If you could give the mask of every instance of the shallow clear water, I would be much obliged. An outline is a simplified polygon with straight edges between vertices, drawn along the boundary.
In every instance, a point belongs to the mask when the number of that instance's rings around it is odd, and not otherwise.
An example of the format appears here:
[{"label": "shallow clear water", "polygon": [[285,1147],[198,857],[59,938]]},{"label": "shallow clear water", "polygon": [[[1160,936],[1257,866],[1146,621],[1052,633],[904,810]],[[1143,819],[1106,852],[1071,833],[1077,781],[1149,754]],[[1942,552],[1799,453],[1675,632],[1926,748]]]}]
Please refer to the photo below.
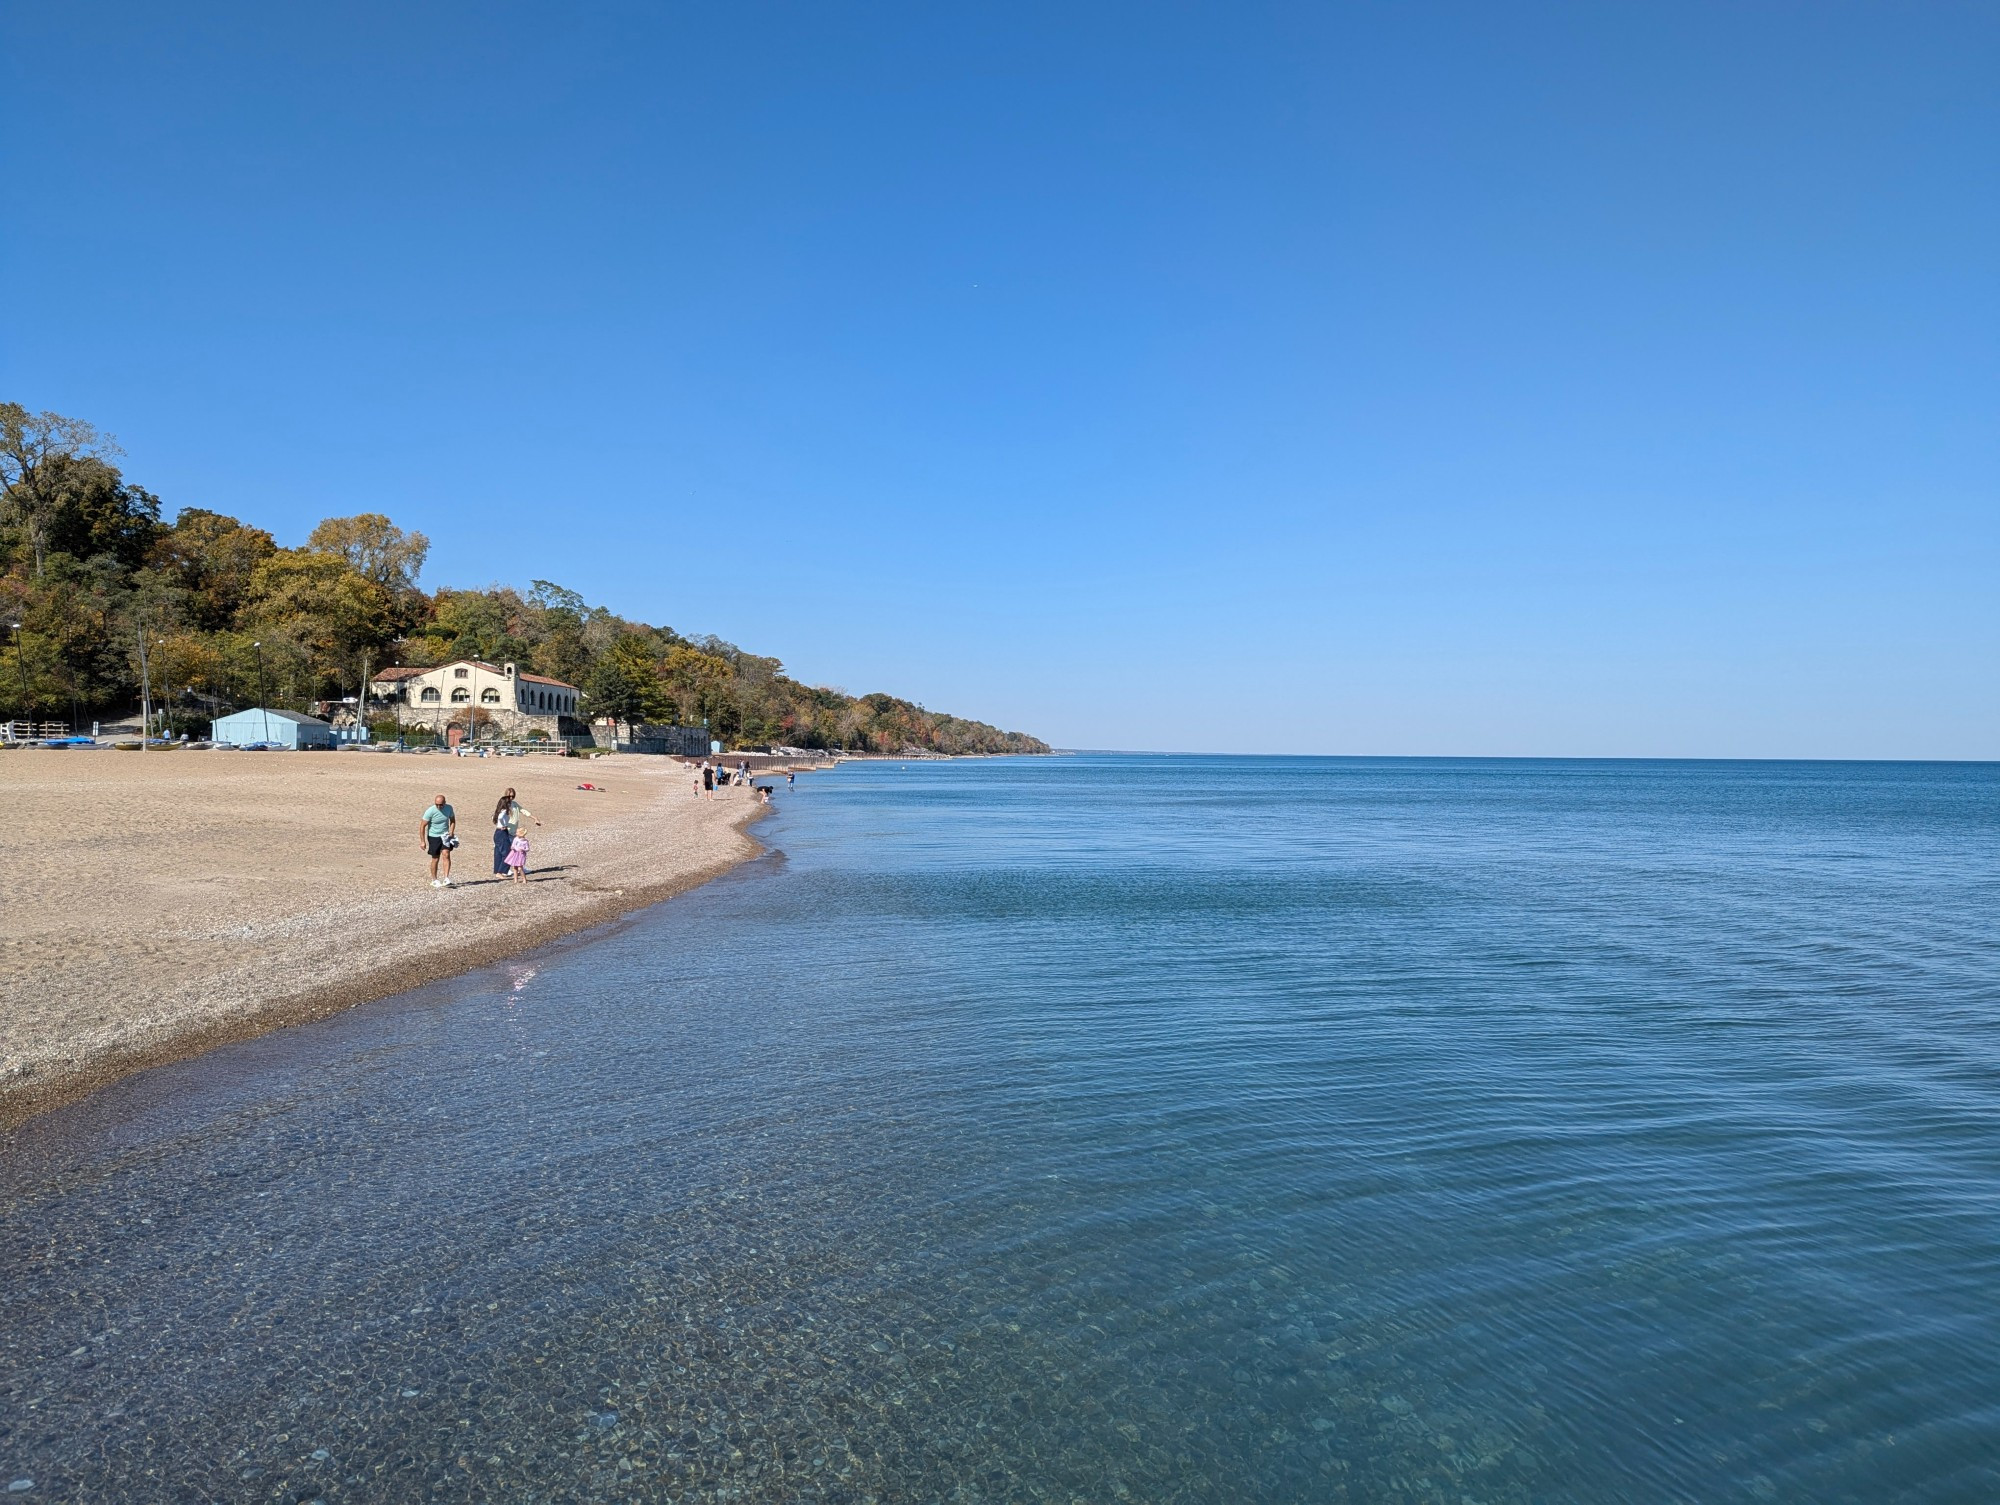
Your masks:
[{"label": "shallow clear water", "polygon": [[803,779],[762,832],[775,854],[715,885],[583,941],[139,1078],[0,1141],[0,1481],[27,1499],[1985,1500],[2000,1489],[2000,767],[1087,758],[849,767]]}]

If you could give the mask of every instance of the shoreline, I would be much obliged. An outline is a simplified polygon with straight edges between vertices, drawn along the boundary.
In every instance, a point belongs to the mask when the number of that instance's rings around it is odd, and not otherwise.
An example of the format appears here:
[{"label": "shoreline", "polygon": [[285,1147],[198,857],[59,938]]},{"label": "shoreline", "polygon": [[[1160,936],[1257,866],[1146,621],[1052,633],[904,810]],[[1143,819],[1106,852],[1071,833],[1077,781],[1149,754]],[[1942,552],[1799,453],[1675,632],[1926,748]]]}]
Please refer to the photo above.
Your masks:
[{"label": "shoreline", "polygon": [[[202,817],[179,814],[194,846],[211,848],[227,867],[191,879],[224,889],[207,914],[190,913],[162,866],[177,853],[150,842],[100,914],[82,912],[94,873],[44,900],[41,916],[29,912],[33,893],[8,891],[4,908],[53,934],[42,962],[33,933],[0,944],[0,992],[21,1000],[0,1023],[0,1133],[89,1096],[129,1076],[476,970],[689,892],[767,851],[748,829],[772,811],[744,789],[717,790],[713,801],[692,798],[690,764],[631,755],[529,767],[379,754],[174,754],[171,769],[125,757],[24,750],[0,758],[0,792],[40,795],[62,830],[105,785],[130,798],[135,779],[149,773],[166,782],[138,789],[172,807],[215,791],[188,792],[189,781],[222,786],[223,841],[208,840]],[[321,895],[322,874],[271,898],[256,864],[273,855],[240,838],[237,782],[284,783],[339,774],[374,805],[407,810],[407,820],[381,826],[390,847],[333,883],[350,891],[331,907]],[[475,773],[493,783],[514,779],[527,806],[546,817],[576,805],[526,889],[485,875],[483,811],[459,797],[462,883],[446,896],[419,877],[419,855],[393,842],[397,824],[416,825],[412,791],[433,784],[464,786]],[[549,774],[633,791],[612,809],[593,809],[581,791],[557,789]],[[281,843],[313,842],[316,805],[269,833]],[[58,844],[31,812],[25,848],[48,857]],[[760,773],[807,772],[829,765],[766,757]],[[165,952],[173,984],[144,985]]]}]

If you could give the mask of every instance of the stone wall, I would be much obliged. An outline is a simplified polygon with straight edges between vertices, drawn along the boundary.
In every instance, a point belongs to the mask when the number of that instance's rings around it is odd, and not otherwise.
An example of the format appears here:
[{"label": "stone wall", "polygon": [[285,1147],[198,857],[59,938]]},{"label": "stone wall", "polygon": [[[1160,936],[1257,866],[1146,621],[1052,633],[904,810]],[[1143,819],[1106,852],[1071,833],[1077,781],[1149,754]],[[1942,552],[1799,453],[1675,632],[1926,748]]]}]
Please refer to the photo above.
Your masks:
[{"label": "stone wall", "polygon": [[646,723],[638,723],[625,727],[631,740],[614,740],[614,727],[610,723],[592,722],[592,739],[597,746],[624,752],[690,757],[706,756],[709,750],[710,734],[706,728]]},{"label": "stone wall", "polygon": [[549,739],[560,741],[562,717],[555,714],[533,715],[509,709],[486,706],[413,705],[402,701],[379,708],[392,711],[400,726],[432,731],[442,738],[450,724],[471,725],[470,712],[476,710],[477,738],[481,740],[527,741],[532,731],[539,730]]}]

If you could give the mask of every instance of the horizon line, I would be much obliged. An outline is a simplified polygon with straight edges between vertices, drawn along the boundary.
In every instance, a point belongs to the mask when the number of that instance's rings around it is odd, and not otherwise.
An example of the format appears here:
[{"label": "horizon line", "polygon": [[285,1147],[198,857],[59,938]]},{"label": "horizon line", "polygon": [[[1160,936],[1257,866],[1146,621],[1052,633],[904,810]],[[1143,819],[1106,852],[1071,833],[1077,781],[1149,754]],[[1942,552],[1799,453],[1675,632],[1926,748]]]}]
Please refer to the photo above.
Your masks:
[{"label": "horizon line", "polygon": [[1049,754],[1003,754],[999,756],[1097,756],[1313,759],[1361,761],[1604,762],[1766,763],[1940,764],[1981,766],[2000,764],[2000,757],[1898,756],[1865,757],[1824,755],[1510,754],[1459,754],[1266,752],[1052,747]]}]

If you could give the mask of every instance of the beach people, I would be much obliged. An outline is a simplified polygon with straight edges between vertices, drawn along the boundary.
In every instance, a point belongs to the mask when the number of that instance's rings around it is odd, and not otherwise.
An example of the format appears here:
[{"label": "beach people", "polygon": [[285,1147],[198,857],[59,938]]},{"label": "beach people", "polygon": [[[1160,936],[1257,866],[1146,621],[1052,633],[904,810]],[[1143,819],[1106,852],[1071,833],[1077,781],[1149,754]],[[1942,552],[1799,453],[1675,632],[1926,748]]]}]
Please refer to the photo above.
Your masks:
[{"label": "beach people", "polygon": [[786,775],[786,782],[789,787],[795,784],[796,774],[792,771],[788,771]]},{"label": "beach people", "polygon": [[712,800],[715,783],[715,777],[716,771],[713,763],[704,761],[702,768],[702,777],[704,797]]},{"label": "beach people", "polygon": [[507,859],[513,836],[507,817],[514,791],[510,789],[500,797],[494,812],[493,845],[493,871],[496,876],[508,876]]},{"label": "beach people", "polygon": [[508,857],[514,839],[520,835],[524,823],[542,824],[518,803],[515,788],[508,787],[496,804],[494,815],[494,837],[493,870],[496,875],[510,876]]},{"label": "beach people", "polygon": [[438,793],[420,817],[420,841],[428,855],[432,888],[456,887],[451,878],[451,852],[458,844],[455,834],[456,813],[443,793]]},{"label": "beach people", "polygon": [[512,838],[505,860],[510,882],[527,883],[526,864],[530,846],[529,839],[524,835],[517,835]]}]

